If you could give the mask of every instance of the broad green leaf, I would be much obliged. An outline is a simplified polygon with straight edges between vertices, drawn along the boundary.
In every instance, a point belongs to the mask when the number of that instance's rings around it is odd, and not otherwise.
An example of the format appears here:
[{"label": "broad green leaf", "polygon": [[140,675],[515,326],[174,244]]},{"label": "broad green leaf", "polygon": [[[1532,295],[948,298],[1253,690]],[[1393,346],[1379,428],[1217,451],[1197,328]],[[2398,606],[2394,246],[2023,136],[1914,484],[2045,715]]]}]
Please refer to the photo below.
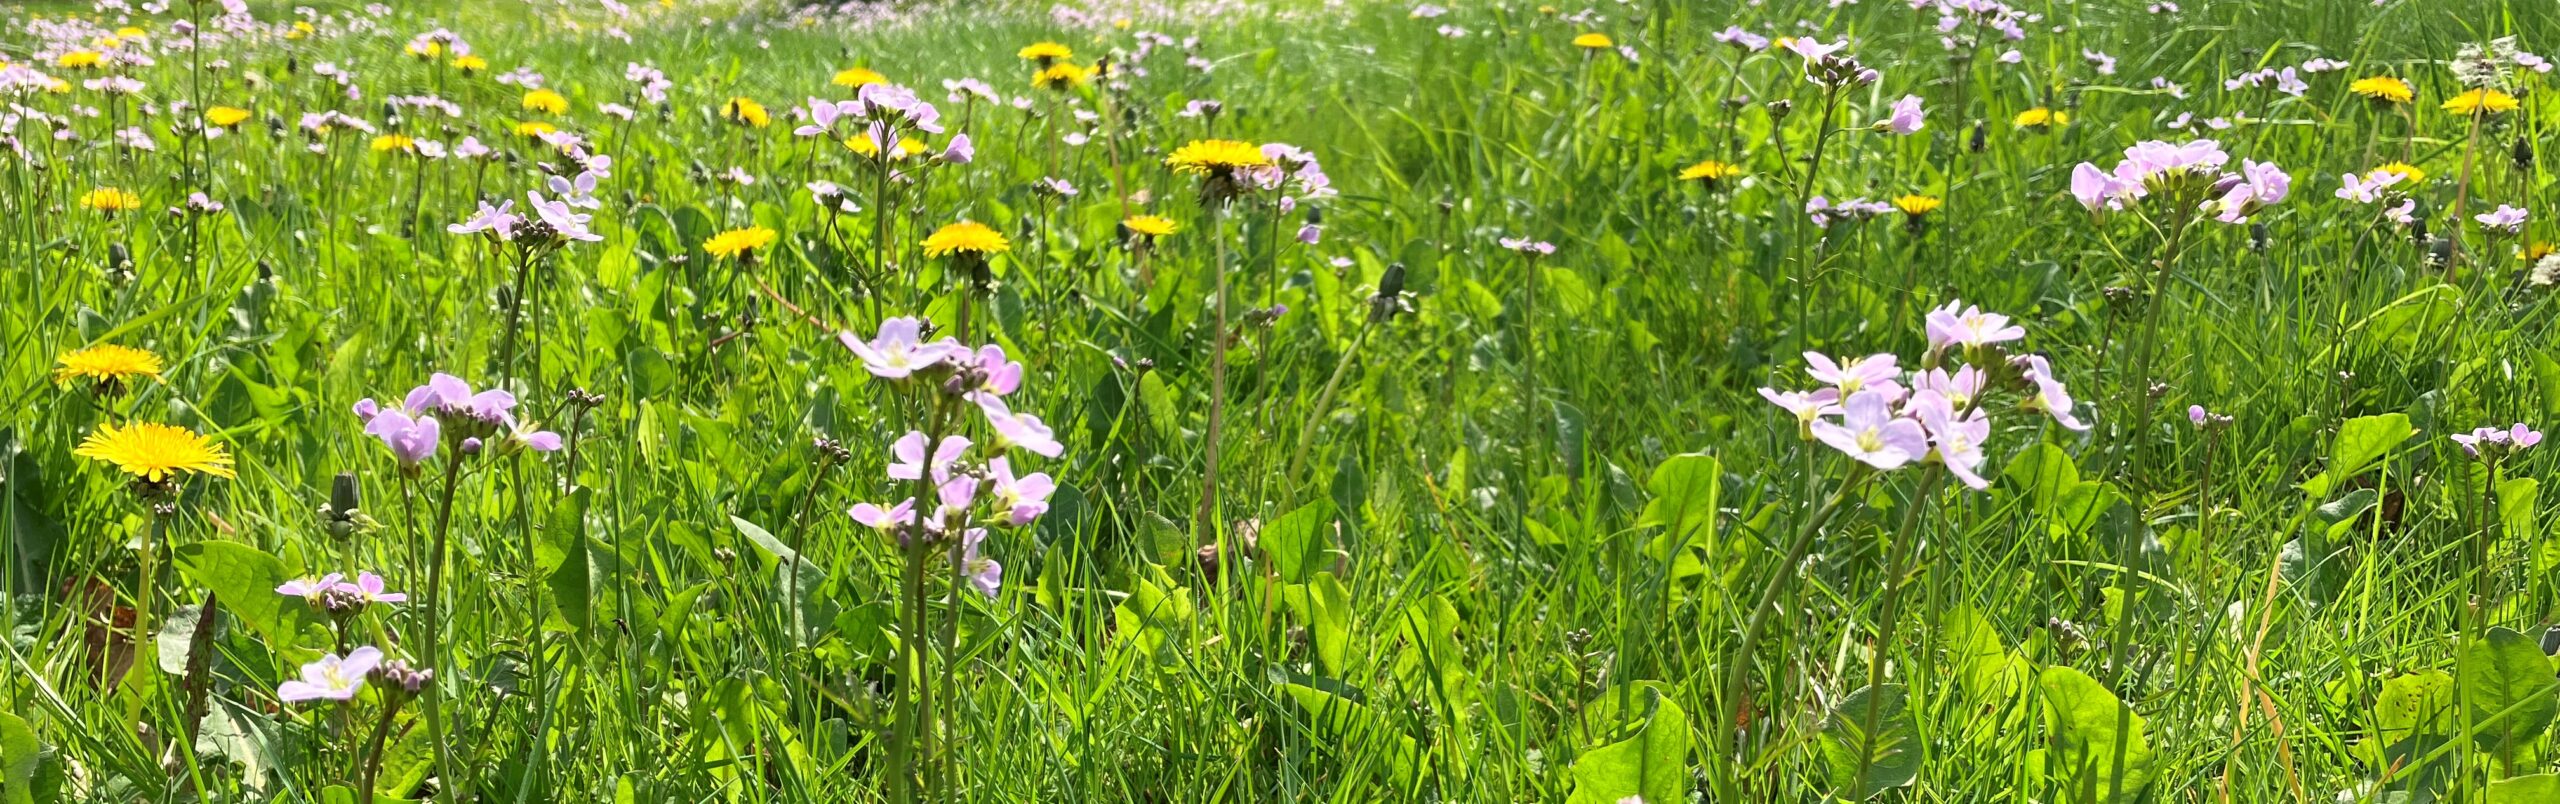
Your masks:
[{"label": "broad green leaf", "polygon": [[[1862,688],[1839,700],[1824,721],[1818,737],[1835,795],[1854,801],[1864,801],[1884,791],[1912,784],[1917,779],[1922,753],[1918,732],[1907,712],[1908,690],[1901,684],[1887,684],[1880,687]],[[1872,733],[1867,729],[1868,722],[1875,724]]]},{"label": "broad green leaf", "polygon": [[[1588,750],[1575,759],[1571,772],[1575,784],[1567,804],[1616,804],[1631,796],[1641,796],[1645,802],[1687,802],[1689,735],[1686,714],[1658,688],[1648,684],[1636,691],[1645,698],[1638,704],[1646,712],[1635,720],[1623,739]],[[1619,696],[1619,689],[1602,692],[1604,701]],[[1594,728],[1594,736],[1608,732]]]},{"label": "broad green leaf", "polygon": [[1336,511],[1329,500],[1317,499],[1287,513],[1263,529],[1258,541],[1260,547],[1273,563],[1274,571],[1282,582],[1294,584],[1304,583],[1330,563],[1331,533]]},{"label": "broad green leaf", "polygon": [[180,546],[174,551],[176,565],[187,578],[214,593],[224,610],[237,617],[274,647],[291,646],[304,625],[319,623],[309,607],[298,600],[278,594],[274,589],[296,577],[281,559],[245,544],[225,541],[201,541]]},{"label": "broad green leaf", "polygon": [[1304,711],[1316,733],[1325,737],[1329,746],[1354,771],[1364,766],[1371,773],[1382,774],[1400,786],[1415,779],[1414,764],[1417,759],[1418,745],[1414,738],[1400,730],[1373,709],[1355,700],[1304,684],[1282,683],[1279,689]]},{"label": "broad green leaf", "polygon": [[1941,616],[1940,631],[1949,660],[1956,667],[1963,689],[1976,706],[1994,705],[2013,695],[2028,673],[2025,662],[2007,649],[1997,628],[1977,610],[1967,603],[1950,609]]},{"label": "broad green leaf", "polygon": [[1713,561],[1715,520],[1720,502],[1721,465],[1716,457],[1700,454],[1685,454],[1671,457],[1661,462],[1647,479],[1646,486],[1652,494],[1638,521],[1639,526],[1664,528],[1669,544],[1683,547],[1698,546],[1710,551],[1709,559]]},{"label": "broad green leaf", "polygon": [[2444,671],[2431,669],[2392,677],[2384,681],[2375,703],[2375,714],[2378,736],[2387,745],[2418,735],[2444,736],[2450,734],[2452,721],[2454,677]]},{"label": "broad green leaf", "polygon": [[1337,677],[1347,675],[1346,663],[1350,649],[1350,624],[1353,606],[1348,593],[1336,577],[1329,572],[1318,572],[1308,583],[1285,586],[1282,591],[1283,603],[1304,623],[1316,654],[1326,671]]},{"label": "broad green leaf", "polygon": [[2047,667],[2037,679],[2048,717],[2048,772],[2062,787],[2062,800],[2084,804],[2119,804],[2138,800],[2154,771],[2154,757],[2145,737],[2146,722],[2100,683],[2072,667]]},{"label": "broad green leaf", "polygon": [[2322,473],[2304,482],[2301,488],[2314,499],[2325,498],[2341,483],[2361,473],[2382,457],[2415,434],[2408,416],[2402,412],[2355,418],[2343,423],[2331,447],[2329,464]]},{"label": "broad green leaf", "polygon": [[1171,637],[1186,629],[1194,609],[1188,589],[1174,587],[1169,590],[1152,580],[1139,579],[1135,590],[1113,610],[1118,635],[1126,643],[1159,660],[1168,659],[1166,647],[1172,643]]},{"label": "broad green leaf", "polygon": [[2555,360],[2549,352],[2537,351],[2532,356],[2532,368],[2541,397],[2541,409],[2545,418],[2560,418],[2560,360]]},{"label": "broad green leaf", "polygon": [[2464,651],[2459,671],[2464,682],[2457,687],[2465,694],[2476,741],[2490,751],[2529,744],[2549,726],[2560,707],[2560,678],[2555,678],[2551,662],[2532,639],[2507,627],[2491,628],[2481,640],[2472,641]]},{"label": "broad green leaf", "polygon": [[42,747],[27,723],[15,714],[0,712],[0,804],[34,804],[35,777],[41,757]]},{"label": "broad green leaf", "polygon": [[2490,804],[2560,804],[2560,775],[2544,773],[2513,777],[2491,782],[2487,789],[2486,801]]}]

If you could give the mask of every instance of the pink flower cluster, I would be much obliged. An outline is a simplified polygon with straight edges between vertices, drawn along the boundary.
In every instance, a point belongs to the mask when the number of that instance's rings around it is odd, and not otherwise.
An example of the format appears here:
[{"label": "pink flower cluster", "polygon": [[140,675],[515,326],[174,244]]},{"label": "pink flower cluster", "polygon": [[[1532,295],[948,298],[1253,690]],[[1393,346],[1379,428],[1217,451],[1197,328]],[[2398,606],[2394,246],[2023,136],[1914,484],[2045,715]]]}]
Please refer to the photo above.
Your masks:
[{"label": "pink flower cluster", "polygon": [[1810,378],[1827,386],[1810,391],[1758,390],[1765,399],[1795,415],[1801,437],[1820,442],[1875,469],[1888,471],[1919,462],[1937,462],[1975,490],[1989,486],[1980,469],[1988,459],[1981,449],[1991,433],[1990,416],[1982,403],[1995,378],[1976,364],[1952,365],[1950,357],[1984,360],[2020,388],[2019,408],[2043,413],[2070,430],[2088,429],[2073,414],[2075,403],[2042,355],[2028,354],[2002,358],[1998,345],[2023,339],[2026,332],[2004,316],[1952,301],[1927,315],[1928,350],[1923,368],[1906,372],[1894,354],[1877,354],[1844,362],[1818,352],[1804,353]]}]

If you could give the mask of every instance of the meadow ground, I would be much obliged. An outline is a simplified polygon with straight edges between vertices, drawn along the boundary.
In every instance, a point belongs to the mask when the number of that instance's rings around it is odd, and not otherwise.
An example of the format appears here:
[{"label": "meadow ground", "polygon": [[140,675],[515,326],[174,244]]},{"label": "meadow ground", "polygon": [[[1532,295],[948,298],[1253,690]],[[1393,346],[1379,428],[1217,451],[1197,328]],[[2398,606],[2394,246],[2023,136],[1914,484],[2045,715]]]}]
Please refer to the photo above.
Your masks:
[{"label": "meadow ground", "polygon": [[0,10],[0,585],[0,804],[61,801],[1908,802],[2558,801],[2560,538],[2540,500],[2541,429],[2560,417],[2550,64],[2560,20],[2547,0],[1487,2],[649,3],[100,3]]}]

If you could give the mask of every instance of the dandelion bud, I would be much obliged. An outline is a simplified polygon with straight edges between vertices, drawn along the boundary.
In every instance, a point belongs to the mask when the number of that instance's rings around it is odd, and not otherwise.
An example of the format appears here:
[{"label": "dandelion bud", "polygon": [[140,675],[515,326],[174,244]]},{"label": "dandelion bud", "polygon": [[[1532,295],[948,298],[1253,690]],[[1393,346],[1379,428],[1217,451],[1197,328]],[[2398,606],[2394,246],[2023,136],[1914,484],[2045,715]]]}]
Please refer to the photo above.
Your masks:
[{"label": "dandelion bud", "polygon": [[109,271],[118,274],[131,274],[133,267],[133,261],[128,247],[120,242],[109,244]]},{"label": "dandelion bud", "polygon": [[1384,322],[1392,319],[1395,314],[1402,311],[1404,303],[1402,298],[1406,269],[1400,261],[1389,265],[1381,277],[1378,289],[1370,300],[1371,309],[1370,320],[1374,322]]},{"label": "dandelion bud", "polygon": [[2454,242],[2450,239],[2434,239],[2429,244],[2428,255],[2426,259],[2429,265],[2439,267],[2449,263],[2454,257]]},{"label": "dandelion bud", "polygon": [[2263,222],[2253,222],[2250,226],[2250,248],[2253,253],[2264,254],[2269,246],[2269,231]]},{"label": "dandelion bud", "polygon": [[2532,171],[2535,161],[2535,156],[2531,141],[2527,136],[2519,134],[2514,142],[2511,157],[2517,170],[2524,172]]},{"label": "dandelion bud", "polygon": [[297,74],[299,66],[298,57],[289,55],[284,68],[287,75]]},{"label": "dandelion bud", "polygon": [[1976,121],[1972,128],[1968,144],[1969,151],[1973,153],[1983,153],[1987,148],[1987,128],[1984,122]]}]

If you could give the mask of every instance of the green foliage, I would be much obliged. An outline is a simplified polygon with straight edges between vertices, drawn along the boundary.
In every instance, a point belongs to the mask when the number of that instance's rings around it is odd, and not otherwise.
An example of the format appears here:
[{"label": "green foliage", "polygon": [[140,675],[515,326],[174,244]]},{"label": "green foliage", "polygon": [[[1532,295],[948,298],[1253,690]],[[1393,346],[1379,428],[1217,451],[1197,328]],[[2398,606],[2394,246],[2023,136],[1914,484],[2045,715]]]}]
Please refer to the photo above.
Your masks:
[{"label": "green foliage", "polygon": [[2146,721],[2096,680],[2070,667],[2047,667],[2040,673],[2037,686],[2045,704],[2049,741],[2046,757],[2047,769],[2064,801],[2076,802],[2124,802],[2138,800],[2154,776],[2156,759],[2146,737]]}]

